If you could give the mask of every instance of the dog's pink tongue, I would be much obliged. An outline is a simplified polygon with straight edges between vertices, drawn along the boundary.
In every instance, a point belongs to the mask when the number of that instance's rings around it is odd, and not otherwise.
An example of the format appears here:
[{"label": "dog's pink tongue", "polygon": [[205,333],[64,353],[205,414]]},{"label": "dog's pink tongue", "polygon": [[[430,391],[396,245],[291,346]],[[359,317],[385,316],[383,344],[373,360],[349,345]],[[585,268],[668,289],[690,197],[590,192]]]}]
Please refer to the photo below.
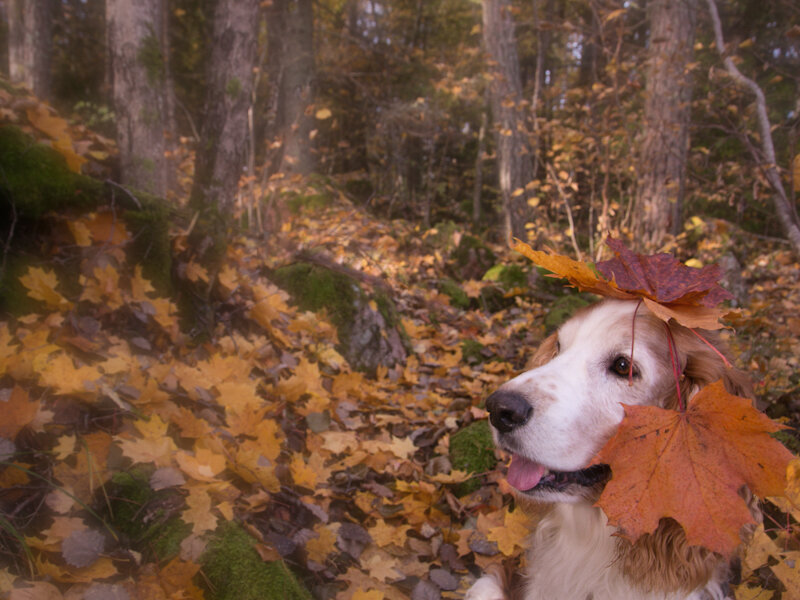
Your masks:
[{"label": "dog's pink tongue", "polygon": [[536,486],[544,474],[545,468],[544,466],[532,461],[518,455],[513,455],[507,474],[507,480],[512,486],[521,491],[526,491]]}]

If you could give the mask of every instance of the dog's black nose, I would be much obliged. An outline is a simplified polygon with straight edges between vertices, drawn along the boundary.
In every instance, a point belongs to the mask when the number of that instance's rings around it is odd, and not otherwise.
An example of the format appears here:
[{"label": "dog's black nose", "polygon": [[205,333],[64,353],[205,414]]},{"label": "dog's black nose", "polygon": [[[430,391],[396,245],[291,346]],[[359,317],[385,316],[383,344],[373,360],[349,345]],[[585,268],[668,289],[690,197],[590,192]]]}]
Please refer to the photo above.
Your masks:
[{"label": "dog's black nose", "polygon": [[528,422],[533,412],[533,408],[525,399],[522,395],[517,392],[499,390],[489,396],[486,402],[486,408],[490,414],[490,422],[500,433],[507,433],[511,431],[515,428],[523,425]]}]

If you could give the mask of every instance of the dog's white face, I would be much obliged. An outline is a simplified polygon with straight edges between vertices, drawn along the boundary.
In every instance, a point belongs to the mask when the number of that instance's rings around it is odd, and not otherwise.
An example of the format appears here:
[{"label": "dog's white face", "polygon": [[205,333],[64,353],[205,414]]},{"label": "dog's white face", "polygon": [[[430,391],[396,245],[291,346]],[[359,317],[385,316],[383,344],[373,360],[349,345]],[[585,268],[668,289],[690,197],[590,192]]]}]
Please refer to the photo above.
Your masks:
[{"label": "dog's white face", "polygon": [[[610,474],[604,464],[586,468],[594,456],[613,434],[624,415],[623,405],[662,404],[675,388],[675,377],[671,364],[665,327],[658,328],[644,306],[639,306],[635,331],[633,321],[638,301],[606,300],[579,313],[564,324],[557,333],[556,353],[549,362],[522,374],[503,385],[486,400],[497,445],[513,455],[507,479],[515,488],[538,500],[552,502],[571,502],[594,496]],[[635,343],[631,378],[631,341],[634,336]]]}]

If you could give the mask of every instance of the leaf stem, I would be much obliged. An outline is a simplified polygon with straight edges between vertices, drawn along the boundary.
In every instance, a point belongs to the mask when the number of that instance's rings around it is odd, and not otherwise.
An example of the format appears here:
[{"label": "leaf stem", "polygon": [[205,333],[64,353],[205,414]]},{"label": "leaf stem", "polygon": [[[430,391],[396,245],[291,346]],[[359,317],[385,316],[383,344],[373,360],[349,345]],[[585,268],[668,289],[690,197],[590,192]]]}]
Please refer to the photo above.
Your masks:
[{"label": "leaf stem", "polygon": [[628,377],[629,381],[629,386],[633,385],[634,352],[635,334],[635,327],[636,317],[639,309],[643,302],[641,297],[638,302],[633,315],[632,324],[631,353],[630,351],[630,365]]},{"label": "leaf stem", "polygon": [[728,359],[712,344],[705,338],[701,335],[694,329],[690,327],[690,331],[693,333],[710,348],[721,358],[724,363],[726,367],[731,368],[732,366]]},{"label": "leaf stem", "polygon": [[673,335],[671,330],[666,322],[664,322],[673,372],[676,387],[677,399],[680,412],[684,412],[685,408],[682,398],[680,384],[680,378],[681,374],[679,364],[679,360],[677,354],[677,350]]}]

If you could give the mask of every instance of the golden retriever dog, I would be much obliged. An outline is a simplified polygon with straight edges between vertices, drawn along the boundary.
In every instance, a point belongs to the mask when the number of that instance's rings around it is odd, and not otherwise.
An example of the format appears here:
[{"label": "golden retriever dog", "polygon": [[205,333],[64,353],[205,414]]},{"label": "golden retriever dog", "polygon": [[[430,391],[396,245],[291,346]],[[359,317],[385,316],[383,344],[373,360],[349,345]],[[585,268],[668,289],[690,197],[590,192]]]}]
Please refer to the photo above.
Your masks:
[{"label": "golden retriever dog", "polygon": [[718,600],[728,597],[729,563],[717,554],[687,544],[683,531],[675,521],[662,520],[657,530],[633,543],[616,535],[600,508],[594,505],[611,473],[606,465],[587,466],[613,434],[624,416],[623,404],[677,407],[676,369],[684,403],[698,388],[722,378],[729,393],[753,397],[749,382],[743,373],[726,365],[716,348],[720,348],[719,338],[712,332],[700,332],[713,348],[688,329],[671,321],[669,327],[677,352],[677,366],[670,357],[667,326],[635,300],[605,300],[576,314],[543,342],[524,373],[504,384],[485,401],[497,446],[512,456],[506,480],[514,487],[519,501],[532,501],[549,506],[531,536],[521,585],[514,589],[498,575],[485,574],[476,581],[466,594],[466,600]]}]

